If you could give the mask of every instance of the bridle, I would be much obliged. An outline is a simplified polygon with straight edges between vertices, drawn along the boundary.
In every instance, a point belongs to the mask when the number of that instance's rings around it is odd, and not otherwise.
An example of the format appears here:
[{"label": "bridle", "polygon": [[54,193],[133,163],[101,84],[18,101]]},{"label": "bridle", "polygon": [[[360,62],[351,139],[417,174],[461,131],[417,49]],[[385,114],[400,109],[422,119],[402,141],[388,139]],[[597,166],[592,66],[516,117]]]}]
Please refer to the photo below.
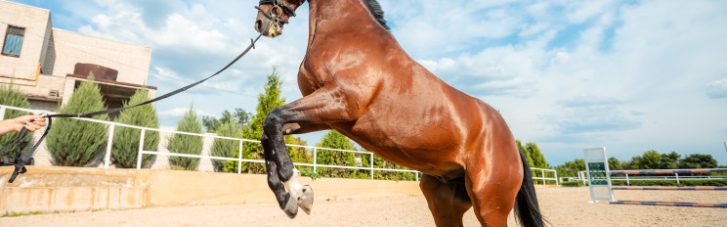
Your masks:
[{"label": "bridle", "polygon": [[[256,9],[272,22],[278,24],[286,24],[289,22],[281,17],[284,12],[290,17],[296,17],[295,9],[288,4],[281,0],[260,0],[259,5],[254,7]],[[266,4],[271,4],[272,6],[269,12],[266,12],[261,9],[260,6]],[[304,0],[300,0],[301,5]]]}]

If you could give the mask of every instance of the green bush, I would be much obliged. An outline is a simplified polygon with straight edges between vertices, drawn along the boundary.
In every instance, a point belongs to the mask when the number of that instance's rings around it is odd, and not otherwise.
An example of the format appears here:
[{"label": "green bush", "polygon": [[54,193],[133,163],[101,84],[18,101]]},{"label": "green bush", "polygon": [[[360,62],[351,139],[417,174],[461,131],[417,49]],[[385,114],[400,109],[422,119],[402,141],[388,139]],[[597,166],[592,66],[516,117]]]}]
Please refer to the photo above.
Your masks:
[{"label": "green bush", "polygon": [[[141,130],[127,127],[117,126],[114,131],[112,151],[112,156],[117,167],[126,168],[136,168]],[[119,116],[115,121],[119,123],[151,128],[158,128],[158,117],[155,109],[153,105],[149,104],[121,111]],[[158,132],[154,131],[146,131],[144,139],[144,150],[151,151],[155,151],[159,143],[160,137]],[[138,89],[128,102],[123,103],[125,107],[135,105],[149,100],[148,91],[144,89]],[[142,167],[147,165],[153,155],[143,155],[142,160]]]},{"label": "green bush", "polygon": [[[18,91],[12,89],[12,83],[8,86],[0,86],[0,105],[12,106],[16,107],[25,108],[30,108],[30,105],[27,99],[23,94]],[[4,135],[0,136],[0,147],[3,147],[7,145],[15,142],[18,136],[18,132],[11,132]],[[12,159],[10,160],[14,159],[17,151],[25,148],[26,144],[16,144],[1,154],[0,153],[0,157],[6,155]],[[4,119],[10,119],[18,117],[24,115],[29,114],[24,112],[13,110],[6,110],[5,114]],[[30,139],[31,135],[28,135],[24,140]]]},{"label": "green bush", "polygon": [[[202,151],[203,142],[203,138],[199,136],[175,134],[169,138],[168,150],[173,153],[191,154],[200,155]],[[197,114],[191,106],[189,110],[178,123],[177,131],[195,133],[202,133],[202,128],[201,124],[197,118]],[[199,163],[199,158],[193,158],[169,156],[169,163],[171,168],[178,170],[196,170]]]},{"label": "green bush", "polygon": [[[47,145],[49,152],[54,159],[55,164],[65,166],[85,166],[104,146],[107,140],[107,130],[104,124],[97,123],[65,118],[58,118],[53,121],[52,128],[47,137]],[[82,82],[80,86],[72,95],[67,104],[60,108],[59,112],[62,114],[74,114],[92,112],[105,110],[104,103],[99,87],[93,80],[93,75],[91,74],[88,81]],[[108,115],[97,115],[92,119],[104,120],[108,119]]]},{"label": "green bush", "polygon": [[583,182],[579,181],[570,181],[568,182],[564,182],[560,184],[564,187],[579,187],[584,186]]},{"label": "green bush", "polygon": [[[211,152],[212,156],[221,157],[234,158],[238,158],[232,156],[239,151],[240,142],[238,141],[226,139],[214,139],[214,140]],[[235,119],[222,123],[222,125],[215,128],[215,132],[218,136],[227,137],[238,138],[242,136],[242,129]],[[221,160],[213,160],[214,171],[221,172],[225,170],[225,165],[227,161]]]},{"label": "green bush", "polygon": [[[357,166],[354,153],[328,150],[318,150],[316,160],[317,164],[343,166]],[[353,150],[353,145],[351,141],[342,134],[334,130],[329,130],[329,132],[325,135],[317,146],[320,147],[345,150]],[[354,178],[358,171],[353,169],[335,168],[319,167],[316,172],[321,176],[326,177],[349,178]]]}]

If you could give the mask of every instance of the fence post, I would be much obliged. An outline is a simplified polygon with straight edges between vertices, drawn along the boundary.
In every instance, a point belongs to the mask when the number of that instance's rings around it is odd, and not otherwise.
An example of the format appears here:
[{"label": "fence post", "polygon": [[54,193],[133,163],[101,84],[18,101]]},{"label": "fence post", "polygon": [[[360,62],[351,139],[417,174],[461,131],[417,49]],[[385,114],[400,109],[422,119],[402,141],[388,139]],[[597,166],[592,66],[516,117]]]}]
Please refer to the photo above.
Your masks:
[{"label": "fence post", "polygon": [[239,148],[238,163],[238,169],[237,173],[240,174],[241,174],[241,167],[243,152],[243,140],[240,140]]},{"label": "fence post", "polygon": [[543,184],[544,185],[546,185],[546,181],[545,177],[546,178],[544,169],[541,169],[541,173]]},{"label": "fence post", "polygon": [[373,181],[374,177],[374,155],[373,153],[369,154],[371,155],[370,163],[371,173],[371,178]]},{"label": "fence post", "polygon": [[559,183],[562,183],[562,179],[561,178],[561,182],[559,182],[557,172],[557,170],[552,171],[554,172],[555,179],[556,183],[556,185],[559,185]]},{"label": "fence post", "polygon": [[419,181],[419,178],[418,173],[420,172],[416,171],[415,173],[416,179],[416,181]]},{"label": "fence post", "polygon": [[630,186],[629,175],[627,174],[625,174],[627,186]]},{"label": "fence post", "polygon": [[142,156],[144,141],[145,137],[145,133],[146,129],[142,129],[141,134],[139,146],[137,161],[137,169],[141,169],[142,161]]},{"label": "fence post", "polygon": [[4,120],[6,109],[6,107],[4,106],[0,106],[0,120]]},{"label": "fence post", "polygon": [[115,124],[111,124],[109,128],[108,138],[107,147],[104,159],[104,168],[108,169],[109,167],[110,159],[112,148],[113,139],[114,133]]},{"label": "fence post", "polygon": [[676,171],[675,173],[677,186],[678,185],[680,184],[679,177],[678,173]]},{"label": "fence post", "polygon": [[317,173],[317,148],[314,148],[313,167],[314,173],[318,174]]}]

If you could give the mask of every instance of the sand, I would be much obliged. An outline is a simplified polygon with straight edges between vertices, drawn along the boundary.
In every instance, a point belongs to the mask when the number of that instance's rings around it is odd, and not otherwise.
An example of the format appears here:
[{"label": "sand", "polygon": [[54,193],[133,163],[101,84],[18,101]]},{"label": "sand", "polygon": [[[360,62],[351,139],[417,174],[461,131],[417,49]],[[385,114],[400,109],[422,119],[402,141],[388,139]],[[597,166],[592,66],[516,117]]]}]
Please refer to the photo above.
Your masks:
[{"label": "sand", "polygon": [[[0,218],[0,226],[102,226],[106,227],[119,226],[299,226],[435,226],[423,196],[369,199],[358,199],[339,201],[317,201],[311,215],[300,214],[296,219],[290,220],[273,204],[249,204],[213,206],[165,207],[125,210],[108,210],[68,213],[31,215]],[[673,226],[727,226],[727,209],[719,208],[663,207],[655,206],[613,205],[602,203],[588,203],[589,197],[588,188],[541,188],[537,190],[542,211],[553,226]],[[635,200],[697,202],[727,203],[727,191],[616,191],[616,199]],[[471,209],[465,215],[464,220],[465,226],[480,226]],[[516,226],[512,214],[509,221],[509,226]]]}]

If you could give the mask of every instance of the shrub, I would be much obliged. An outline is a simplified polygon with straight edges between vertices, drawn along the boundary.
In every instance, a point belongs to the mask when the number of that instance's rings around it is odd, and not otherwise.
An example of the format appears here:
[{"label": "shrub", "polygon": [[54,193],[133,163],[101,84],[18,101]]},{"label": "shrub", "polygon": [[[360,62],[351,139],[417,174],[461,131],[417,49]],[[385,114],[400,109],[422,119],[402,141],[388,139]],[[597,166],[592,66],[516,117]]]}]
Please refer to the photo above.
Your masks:
[{"label": "shrub", "polygon": [[[138,154],[141,130],[132,128],[117,126],[114,131],[112,151],[112,156],[117,167],[126,168],[132,168],[136,167]],[[121,111],[119,116],[115,121],[119,123],[151,128],[158,128],[158,117],[155,109],[153,105],[149,104]],[[159,133],[155,131],[146,131],[144,139],[144,150],[156,150],[160,139]],[[125,107],[135,105],[149,100],[148,91],[144,89],[138,89],[128,102],[123,103]],[[143,155],[142,160],[142,166],[146,166],[152,157],[152,155]]]},{"label": "shrub", "polygon": [[[168,150],[173,153],[191,154],[200,155],[202,151],[203,142],[203,138],[199,136],[175,134],[169,139]],[[191,105],[189,110],[178,123],[177,131],[195,133],[202,133],[202,128],[201,124],[197,118],[197,114]],[[193,158],[169,156],[169,163],[171,168],[179,170],[196,170],[199,163],[199,158]]]},{"label": "shrub", "polygon": [[[47,137],[47,145],[49,152],[57,165],[68,166],[85,166],[105,145],[107,138],[107,131],[105,125],[98,123],[77,120],[64,118],[58,118],[53,123],[52,128]],[[63,114],[75,114],[106,110],[99,87],[93,80],[93,75],[91,74],[88,81],[82,82],[80,86],[72,95],[68,103],[58,111]],[[107,115],[97,115],[92,119],[104,120],[108,119]]]},{"label": "shrub", "polygon": [[[211,152],[212,156],[221,157],[227,157],[238,158],[232,154],[239,153],[239,141],[232,140],[226,139],[214,139],[214,140]],[[218,136],[238,138],[242,136],[242,130],[236,120],[232,120],[225,122],[220,126],[216,127],[215,132]],[[213,160],[214,171],[220,172],[224,171],[225,167],[227,161],[221,160]]]},{"label": "shrub", "polygon": [[[0,86],[0,105],[4,105],[17,107],[24,108],[30,108],[30,105],[27,99],[23,94],[18,91],[12,89],[12,83],[8,86]],[[0,147],[3,147],[7,145],[15,142],[18,136],[18,132],[11,132],[4,135],[0,136]],[[6,155],[10,157],[10,161],[14,159],[17,151],[25,148],[26,144],[16,144],[11,147],[1,154],[0,156],[4,156]],[[13,110],[6,110],[4,119],[10,119],[18,117],[24,115],[29,114],[24,112]],[[24,140],[30,139],[31,135],[28,135]]]},{"label": "shrub", "polygon": [[563,182],[560,184],[564,187],[579,187],[584,186],[583,182],[579,181],[571,181],[567,182]]}]

